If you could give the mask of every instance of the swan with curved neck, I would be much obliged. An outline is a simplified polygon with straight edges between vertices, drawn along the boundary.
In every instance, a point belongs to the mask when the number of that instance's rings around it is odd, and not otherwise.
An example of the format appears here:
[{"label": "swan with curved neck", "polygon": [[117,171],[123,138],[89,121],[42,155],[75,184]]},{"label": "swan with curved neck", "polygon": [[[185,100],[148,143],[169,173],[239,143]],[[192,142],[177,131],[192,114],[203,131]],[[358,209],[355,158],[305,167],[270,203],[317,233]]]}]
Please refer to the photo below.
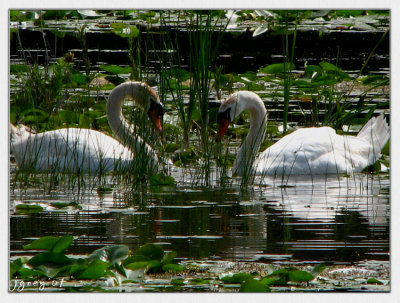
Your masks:
[{"label": "swan with curved neck", "polygon": [[217,119],[219,124],[218,139],[224,135],[230,123],[244,111],[249,111],[250,117],[250,127],[248,135],[239,149],[232,169],[234,174],[241,175],[251,174],[262,175],[295,175],[348,174],[362,171],[366,167],[373,164],[379,159],[382,149],[388,140],[390,132],[389,127],[383,116],[374,117],[369,120],[360,131],[357,136],[340,136],[330,127],[307,128],[299,129],[284,137],[257,156],[260,147],[265,135],[267,119],[267,111],[260,97],[255,93],[247,91],[240,91],[229,96],[220,106]]},{"label": "swan with curved neck", "polygon": [[131,125],[127,122],[122,113],[123,102],[125,98],[131,98],[146,111],[157,132],[162,132],[162,118],[164,113],[163,106],[154,90],[145,83],[128,81],[114,88],[110,94],[107,103],[107,118],[111,129],[118,140],[96,130],[73,128],[67,128],[35,134],[27,130],[22,126],[15,127],[11,124],[11,151],[19,167],[30,168],[38,172],[56,171],[67,172],[105,172],[120,169],[129,169],[133,162],[145,162],[152,172],[157,168],[158,158],[153,148],[149,145],[139,136],[133,133]]}]

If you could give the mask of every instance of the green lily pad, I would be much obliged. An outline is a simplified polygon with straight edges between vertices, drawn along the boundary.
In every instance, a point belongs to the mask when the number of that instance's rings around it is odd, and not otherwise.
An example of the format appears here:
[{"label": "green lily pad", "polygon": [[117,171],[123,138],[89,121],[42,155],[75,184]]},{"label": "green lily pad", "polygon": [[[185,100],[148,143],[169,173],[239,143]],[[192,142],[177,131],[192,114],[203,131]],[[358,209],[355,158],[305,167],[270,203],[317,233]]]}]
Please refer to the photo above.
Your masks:
[{"label": "green lily pad", "polygon": [[239,290],[239,292],[269,292],[271,291],[269,287],[261,282],[261,281],[250,278],[252,279],[247,279],[241,286]]}]

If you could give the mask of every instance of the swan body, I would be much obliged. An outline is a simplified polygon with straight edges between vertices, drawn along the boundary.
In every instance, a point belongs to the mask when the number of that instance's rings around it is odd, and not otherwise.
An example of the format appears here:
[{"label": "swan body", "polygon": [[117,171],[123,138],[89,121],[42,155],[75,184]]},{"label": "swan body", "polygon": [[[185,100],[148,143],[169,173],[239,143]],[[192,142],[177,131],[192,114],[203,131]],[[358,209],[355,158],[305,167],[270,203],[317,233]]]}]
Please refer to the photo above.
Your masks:
[{"label": "swan body", "polygon": [[139,82],[126,82],[113,89],[109,96],[107,103],[107,116],[109,124],[117,139],[95,130],[75,128],[65,128],[36,134],[31,132],[21,125],[16,127],[11,124],[11,151],[19,167],[32,169],[38,172],[48,172],[53,171],[70,172],[98,173],[131,168],[133,162],[140,162],[147,161],[146,165],[153,171],[157,168],[158,158],[151,146],[144,142],[141,137],[132,133],[130,126],[122,115],[122,106],[125,98],[131,98],[147,111],[148,115],[155,125],[157,132],[162,130],[161,124],[163,113],[163,107],[155,91],[149,85]]},{"label": "swan body", "polygon": [[257,154],[265,134],[267,118],[267,112],[261,99],[254,93],[246,91],[241,91],[231,95],[221,104],[218,114],[218,122],[220,126],[218,137],[222,136],[231,122],[245,110],[250,112],[250,129],[248,135],[240,148],[233,166],[233,172],[239,175],[251,174],[262,175],[309,175],[332,174],[347,174],[360,172],[366,167],[373,164],[379,159],[382,149],[389,138],[389,126],[382,115],[371,118],[356,136],[338,135],[331,127],[307,128],[299,129],[281,139],[258,156]]}]

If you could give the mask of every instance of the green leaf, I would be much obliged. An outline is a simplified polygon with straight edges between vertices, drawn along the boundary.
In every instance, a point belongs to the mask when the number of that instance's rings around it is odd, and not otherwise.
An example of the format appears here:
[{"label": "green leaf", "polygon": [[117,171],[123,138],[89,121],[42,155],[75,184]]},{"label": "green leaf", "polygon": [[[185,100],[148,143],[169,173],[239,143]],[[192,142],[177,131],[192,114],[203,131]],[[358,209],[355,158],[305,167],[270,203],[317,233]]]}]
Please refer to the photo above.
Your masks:
[{"label": "green leaf", "polygon": [[190,282],[188,283],[193,284],[200,285],[205,284],[209,284],[210,282],[210,280],[208,280],[200,278],[195,278],[188,281]]},{"label": "green leaf", "polygon": [[53,266],[57,267],[58,266],[62,266],[70,264],[71,260],[65,255],[61,253],[50,252],[46,252],[44,253],[40,253],[31,258],[28,262],[28,264],[34,267],[37,267],[41,265]]},{"label": "green leaf", "polygon": [[71,275],[75,277],[79,276],[82,272],[88,268],[88,265],[86,264],[72,264],[67,272]]},{"label": "green leaf", "polygon": [[171,279],[171,285],[180,286],[185,284],[184,281],[184,279],[180,278],[174,278],[176,279]]},{"label": "green leaf", "polygon": [[21,267],[21,262],[15,262],[19,260],[21,259],[19,259],[17,260],[16,260],[12,262],[10,262],[10,277],[12,277]]},{"label": "green leaf", "polygon": [[167,185],[174,185],[175,183],[175,179],[171,176],[166,176],[162,174],[153,174],[149,179],[150,183],[152,186]]},{"label": "green leaf", "polygon": [[145,256],[151,259],[152,260],[160,260],[162,259],[164,255],[164,251],[162,247],[158,245],[150,243],[146,244],[145,244],[138,249],[134,254],[135,255],[140,255]]},{"label": "green leaf", "polygon": [[324,62],[320,62],[319,64],[324,70],[329,71],[341,72],[342,70],[338,67],[328,62],[322,61]]},{"label": "green leaf", "polygon": [[124,259],[128,256],[129,252],[129,248],[125,245],[115,245],[107,248],[108,254],[108,259],[109,261],[112,265]]},{"label": "green leaf", "polygon": [[277,74],[282,73],[286,71],[287,72],[295,68],[295,65],[292,63],[275,63],[262,68],[260,68],[260,72],[262,72],[268,74]]},{"label": "green leaf", "polygon": [[142,261],[148,262],[152,260],[148,257],[140,255],[131,255],[133,256],[129,256],[129,257],[122,261],[122,265],[125,266],[131,263],[139,262],[143,262]]},{"label": "green leaf", "polygon": [[251,274],[247,273],[237,273],[233,275],[232,276],[228,275],[221,278],[221,280],[225,283],[241,283],[253,277]]},{"label": "green leaf", "polygon": [[368,76],[362,79],[361,80],[362,84],[365,85],[369,85],[374,84],[376,83],[381,85],[385,85],[389,84],[389,80],[386,76],[380,75],[368,75]]},{"label": "green leaf", "polygon": [[27,214],[38,213],[42,211],[43,211],[43,207],[39,205],[31,204],[20,204],[16,206],[16,209],[17,213],[22,214]]},{"label": "green leaf", "polygon": [[149,261],[137,261],[139,262],[135,262],[125,265],[125,266],[127,269],[136,270],[140,269],[145,268],[149,265]]},{"label": "green leaf", "polygon": [[160,268],[161,270],[162,265],[160,261],[158,260],[152,260],[148,262],[148,268],[153,270],[154,272],[158,272],[159,270]]},{"label": "green leaf", "polygon": [[176,257],[178,255],[177,252],[171,251],[172,252],[165,253],[165,254],[162,259],[161,261],[163,264],[167,264],[172,262]]},{"label": "green leaf", "polygon": [[116,65],[102,65],[101,64],[100,69],[110,73],[118,75],[119,74],[129,74],[132,72],[132,68],[128,66],[127,67],[123,67]]},{"label": "green leaf", "polygon": [[319,275],[321,273],[326,269],[326,265],[322,263],[317,265],[313,268],[313,269],[311,273],[315,276]]},{"label": "green leaf", "polygon": [[180,82],[185,81],[190,79],[191,75],[189,72],[183,69],[177,68],[170,68],[172,69],[167,69],[163,71],[164,76],[170,78],[174,78]]},{"label": "green leaf", "polygon": [[112,23],[111,26],[113,28],[112,32],[117,35],[123,38],[134,38],[138,37],[140,33],[139,29],[135,26],[131,26],[123,23]]},{"label": "green leaf", "polygon": [[129,252],[129,248],[125,245],[112,245],[114,246],[109,246],[103,247],[92,252],[90,256],[88,257],[88,261],[91,262],[96,259],[97,259],[114,264],[124,259],[128,256]]},{"label": "green leaf", "polygon": [[166,272],[181,272],[185,269],[184,268],[182,265],[169,263],[169,264],[164,265],[162,266],[162,270]]},{"label": "green leaf", "polygon": [[35,240],[31,243],[23,246],[24,249],[38,249],[51,250],[53,246],[57,243],[59,239],[58,237],[50,236],[46,236]]},{"label": "green leaf", "polygon": [[247,279],[241,286],[239,290],[239,292],[269,292],[271,291],[269,287],[259,281],[252,278],[251,279]]},{"label": "green leaf", "polygon": [[266,285],[285,285],[287,284],[287,280],[285,276],[281,276],[283,277],[266,277],[261,280],[261,284],[262,283]]},{"label": "green leaf", "polygon": [[369,284],[378,284],[382,285],[385,284],[381,281],[374,278],[369,278],[366,283]]},{"label": "green leaf", "polygon": [[98,259],[104,261],[104,262],[107,261],[108,257],[106,249],[106,247],[102,247],[102,248],[96,250],[91,253],[87,259],[90,262],[95,261],[93,260]]},{"label": "green leaf", "polygon": [[17,275],[18,277],[23,278],[31,279],[37,277],[42,277],[43,275],[42,271],[38,270],[36,270],[24,267],[22,267],[18,270]]},{"label": "green leaf", "polygon": [[70,235],[65,235],[58,239],[58,240],[50,250],[56,253],[60,253],[64,251],[71,246],[72,243],[74,238]]},{"label": "green leaf", "polygon": [[8,67],[10,68],[10,72],[11,74],[16,73],[27,72],[27,65],[17,64],[12,64]]},{"label": "green leaf", "polygon": [[314,279],[314,276],[310,273],[305,271],[297,270],[295,271],[293,271],[289,272],[289,280],[295,282],[306,282]]},{"label": "green leaf", "polygon": [[76,71],[74,71],[71,75],[71,81],[76,85],[85,85],[87,82],[87,77],[83,73]]},{"label": "green leaf", "polygon": [[111,265],[107,262],[104,262],[98,259],[94,259],[88,266],[87,268],[78,275],[77,276],[78,279],[89,279],[93,280],[98,279],[106,275],[107,274],[106,269]]}]

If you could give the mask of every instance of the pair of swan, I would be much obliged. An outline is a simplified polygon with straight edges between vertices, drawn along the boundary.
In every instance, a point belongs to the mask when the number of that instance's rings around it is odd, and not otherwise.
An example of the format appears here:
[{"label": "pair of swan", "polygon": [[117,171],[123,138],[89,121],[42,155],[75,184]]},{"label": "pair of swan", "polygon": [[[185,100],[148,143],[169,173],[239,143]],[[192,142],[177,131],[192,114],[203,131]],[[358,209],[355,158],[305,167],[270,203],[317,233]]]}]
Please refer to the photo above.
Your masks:
[{"label": "pair of swan", "polygon": [[307,128],[299,129],[281,139],[258,156],[258,151],[265,135],[267,120],[267,114],[264,104],[257,94],[247,91],[240,91],[229,96],[220,106],[217,119],[219,125],[218,138],[223,136],[231,122],[245,110],[249,111],[250,117],[250,126],[249,133],[238,151],[236,159],[233,165],[233,173],[241,176],[250,175],[300,175],[345,174],[360,172],[366,167],[375,163],[379,158],[382,150],[389,138],[389,126],[382,115],[370,119],[359,132],[357,136],[346,136],[338,135],[331,127]]},{"label": "pair of swan", "polygon": [[149,85],[139,82],[126,82],[113,89],[109,96],[106,109],[109,126],[117,138],[113,138],[95,130],[75,128],[66,128],[35,134],[29,131],[23,126],[16,127],[11,124],[11,151],[19,167],[31,169],[38,172],[48,172],[52,171],[97,173],[123,169],[131,169],[134,157],[136,163],[143,164],[152,171],[156,171],[158,164],[158,157],[154,150],[139,136],[133,133],[131,127],[122,114],[122,106],[125,98],[131,98],[148,113],[149,118],[154,124],[156,131],[161,132],[162,128],[163,106],[156,92]]},{"label": "pair of swan", "polygon": [[[389,127],[382,116],[370,119],[356,136],[339,136],[331,127],[309,128],[300,129],[286,136],[257,156],[261,144],[264,138],[267,120],[267,114],[264,104],[257,94],[247,91],[240,91],[229,96],[221,105],[218,112],[219,138],[223,136],[231,122],[244,111],[248,110],[250,114],[250,129],[248,135],[239,150],[233,166],[233,172],[239,175],[254,174],[263,175],[338,174],[358,172],[377,161],[383,147],[389,139]],[[126,82],[113,89],[107,102],[107,116],[110,127],[119,141],[98,131],[86,129],[68,128],[34,134],[22,127],[11,126],[11,150],[19,167],[29,167],[39,172],[53,171],[76,172],[105,172],[123,168],[128,170],[134,158],[136,163],[144,163],[153,173],[158,167],[158,158],[156,152],[139,136],[132,133],[130,126],[122,115],[123,99],[130,97],[147,112],[157,131],[162,131],[163,106],[154,90],[146,84],[139,82]]]}]

